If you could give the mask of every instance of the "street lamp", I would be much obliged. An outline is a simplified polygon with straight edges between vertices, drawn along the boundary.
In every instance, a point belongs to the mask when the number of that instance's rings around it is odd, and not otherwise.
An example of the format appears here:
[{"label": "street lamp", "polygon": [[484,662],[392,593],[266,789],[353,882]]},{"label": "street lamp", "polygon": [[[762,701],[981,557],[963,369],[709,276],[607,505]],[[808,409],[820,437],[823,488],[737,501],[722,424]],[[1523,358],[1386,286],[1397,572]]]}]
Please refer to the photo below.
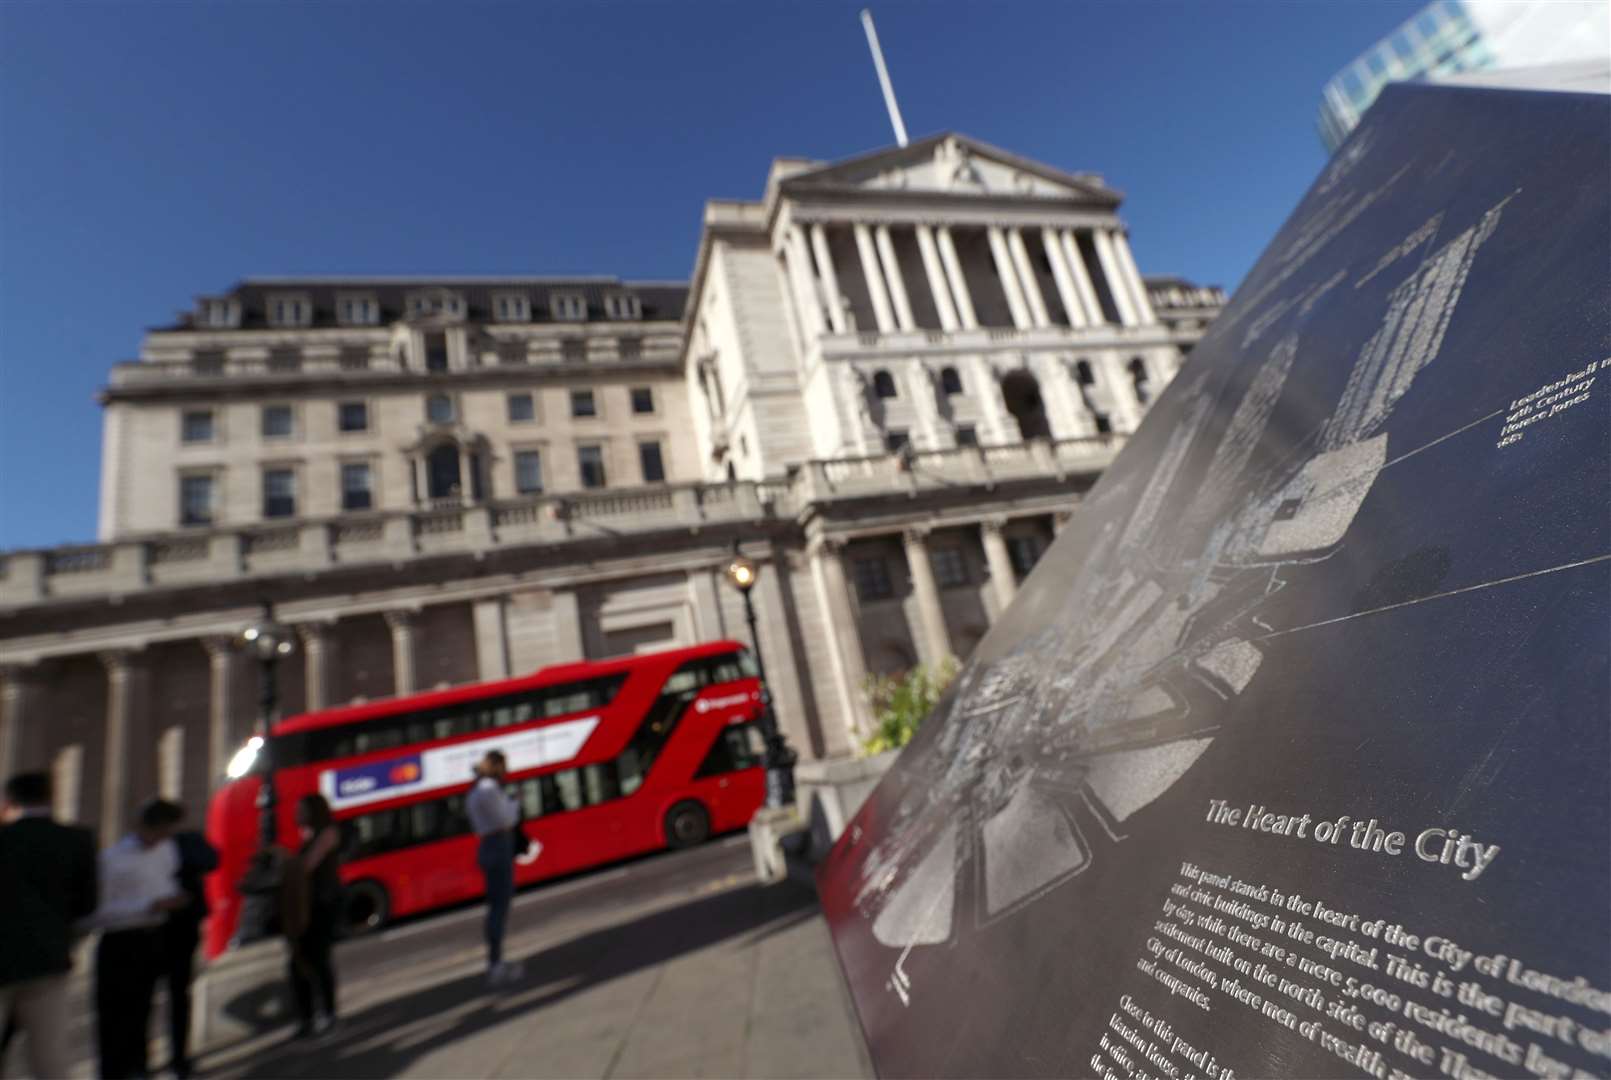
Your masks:
[{"label": "street lamp", "polygon": [[792,806],[795,800],[793,768],[798,756],[788,744],[777,723],[764,667],[751,593],[759,577],[759,566],[743,555],[735,538],[733,545],[733,555],[725,571],[726,576],[743,598],[760,684],[760,727],[765,745],[764,763],[767,777],[767,806],[774,808]]},{"label": "street lamp", "polygon": [[280,660],[295,650],[293,631],[275,620],[271,604],[264,601],[260,618],[242,631],[237,644],[259,662],[259,692],[257,729],[244,750],[230,763],[232,776],[255,770],[261,782],[257,802],[259,814],[259,849],[242,878],[240,890],[245,900],[239,922],[238,941],[244,944],[267,936],[276,911],[278,887],[284,872],[280,853],[275,850],[277,798],[270,733],[278,711],[277,668]]}]

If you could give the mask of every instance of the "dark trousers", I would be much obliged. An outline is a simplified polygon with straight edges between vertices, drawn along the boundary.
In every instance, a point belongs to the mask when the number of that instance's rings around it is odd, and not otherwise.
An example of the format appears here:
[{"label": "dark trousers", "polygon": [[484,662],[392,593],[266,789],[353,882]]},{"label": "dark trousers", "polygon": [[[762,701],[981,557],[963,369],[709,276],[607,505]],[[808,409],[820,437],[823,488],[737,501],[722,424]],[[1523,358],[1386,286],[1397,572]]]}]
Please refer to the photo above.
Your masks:
[{"label": "dark trousers", "polygon": [[162,936],[162,975],[168,998],[169,1043],[171,1068],[182,1077],[189,1072],[189,1040],[191,1017],[191,1001],[190,990],[193,977],[194,959],[199,940],[199,925],[188,917],[176,917],[164,926]]},{"label": "dark trousers", "polygon": [[486,835],[481,838],[478,850],[478,864],[485,879],[487,907],[484,928],[489,967],[501,963],[503,944],[514,887],[513,874],[513,839],[506,831]]},{"label": "dark trousers", "polygon": [[305,1024],[313,1021],[316,1009],[332,1017],[336,1016],[336,985],[333,956],[336,921],[332,913],[315,911],[305,932],[291,943],[288,971],[292,991],[299,1017]]},{"label": "dark trousers", "polygon": [[160,931],[155,928],[106,932],[101,938],[96,953],[96,1000],[101,1076],[107,1080],[147,1076],[150,1072],[147,1057],[150,1016],[155,985],[161,965]]}]

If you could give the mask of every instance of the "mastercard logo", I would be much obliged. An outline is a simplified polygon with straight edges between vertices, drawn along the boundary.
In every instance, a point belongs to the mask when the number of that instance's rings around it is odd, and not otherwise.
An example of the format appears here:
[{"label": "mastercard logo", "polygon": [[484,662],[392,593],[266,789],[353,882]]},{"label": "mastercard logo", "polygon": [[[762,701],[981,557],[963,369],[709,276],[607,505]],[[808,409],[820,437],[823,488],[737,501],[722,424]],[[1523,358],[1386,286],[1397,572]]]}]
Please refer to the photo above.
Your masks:
[{"label": "mastercard logo", "polygon": [[412,762],[405,762],[395,766],[390,770],[389,779],[391,783],[408,783],[419,779],[421,772],[419,765]]}]

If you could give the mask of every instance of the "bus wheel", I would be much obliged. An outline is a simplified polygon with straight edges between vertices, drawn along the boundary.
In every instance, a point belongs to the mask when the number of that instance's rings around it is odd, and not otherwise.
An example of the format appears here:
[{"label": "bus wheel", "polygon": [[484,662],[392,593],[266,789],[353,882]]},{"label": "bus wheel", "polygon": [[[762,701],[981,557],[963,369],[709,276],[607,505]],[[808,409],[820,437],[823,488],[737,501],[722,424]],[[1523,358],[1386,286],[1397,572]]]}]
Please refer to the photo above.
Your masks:
[{"label": "bus wheel", "polygon": [[690,847],[702,843],[710,834],[710,823],[708,814],[700,803],[691,800],[677,803],[667,813],[664,824],[668,847],[674,849]]},{"label": "bus wheel", "polygon": [[343,902],[343,931],[345,937],[356,937],[374,930],[386,923],[389,913],[389,899],[384,888],[376,882],[369,880],[354,882],[345,890]]}]

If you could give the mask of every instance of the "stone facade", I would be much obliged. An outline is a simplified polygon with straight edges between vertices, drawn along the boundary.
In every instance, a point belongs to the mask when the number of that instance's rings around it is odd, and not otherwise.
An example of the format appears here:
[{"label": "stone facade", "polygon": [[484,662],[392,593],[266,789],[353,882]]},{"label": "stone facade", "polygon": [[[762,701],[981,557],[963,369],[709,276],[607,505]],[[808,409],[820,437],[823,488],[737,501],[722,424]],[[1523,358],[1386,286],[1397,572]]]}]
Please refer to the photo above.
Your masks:
[{"label": "stone facade", "polygon": [[58,810],[116,836],[132,807],[155,791],[200,805],[253,725],[257,674],[231,641],[267,599],[301,644],[279,667],[284,713],[530,671],[545,665],[746,634],[741,601],[720,575],[734,540],[763,566],[755,597],[763,653],[785,731],[807,758],[852,754],[869,721],[864,676],[969,653],[1224,301],[1219,291],[1136,275],[1110,188],[950,135],[835,165],[778,161],[760,203],[710,203],[691,285],[578,280],[253,280],[199,301],[188,319],[148,335],[138,361],[115,366],[105,398],[101,544],[0,555],[0,772],[47,766],[58,776]]}]

